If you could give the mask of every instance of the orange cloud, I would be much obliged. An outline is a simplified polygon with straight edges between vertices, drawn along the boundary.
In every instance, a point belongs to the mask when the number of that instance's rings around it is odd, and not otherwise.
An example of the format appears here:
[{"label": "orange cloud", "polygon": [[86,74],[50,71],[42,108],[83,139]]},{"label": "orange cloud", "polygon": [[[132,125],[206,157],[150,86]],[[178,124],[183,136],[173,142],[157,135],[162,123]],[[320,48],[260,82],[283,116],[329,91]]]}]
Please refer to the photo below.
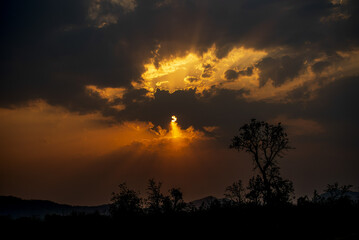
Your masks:
[{"label": "orange cloud", "polygon": [[[154,177],[171,185],[176,185],[182,187],[190,198],[199,197],[207,191],[217,187],[216,191],[221,193],[223,187],[235,178],[238,171],[227,165],[233,163],[224,161],[226,154],[230,159],[238,156],[227,150],[227,146],[217,149],[215,140],[208,137],[202,132],[191,127],[182,130],[179,119],[175,122],[171,122],[171,116],[168,117],[168,128],[155,127],[151,122],[130,121],[119,124],[113,124],[112,120],[97,113],[81,115],[69,112],[63,108],[51,106],[43,101],[36,101],[25,107],[13,109],[0,109],[0,131],[3,135],[0,139],[0,174],[1,182],[0,194],[10,194],[30,198],[42,198],[76,204],[96,204],[107,202],[111,193],[119,182],[124,181],[140,186],[145,186],[147,178]],[[217,156],[221,156],[222,164],[217,162]],[[228,175],[224,178],[220,177],[224,172]],[[207,182],[212,184],[204,187]]]},{"label": "orange cloud", "polygon": [[[115,150],[122,146],[130,144],[133,142],[141,142],[156,141],[164,139],[174,139],[178,142],[185,142],[197,139],[206,139],[205,134],[191,127],[183,129],[176,123],[170,123],[170,116],[168,121],[169,125],[169,129],[163,129],[159,126],[155,127],[151,122],[142,122],[138,121],[124,122],[121,124],[113,124],[111,118],[104,117],[98,113],[82,115],[69,112],[63,108],[50,106],[45,101],[34,101],[29,106],[16,109],[0,109],[0,127],[2,134],[0,141],[0,145],[2,148],[2,154],[8,154],[14,157],[31,156],[35,158],[39,157],[41,158],[59,156],[65,157],[82,156],[99,156]],[[23,151],[17,151],[20,146]]]}]

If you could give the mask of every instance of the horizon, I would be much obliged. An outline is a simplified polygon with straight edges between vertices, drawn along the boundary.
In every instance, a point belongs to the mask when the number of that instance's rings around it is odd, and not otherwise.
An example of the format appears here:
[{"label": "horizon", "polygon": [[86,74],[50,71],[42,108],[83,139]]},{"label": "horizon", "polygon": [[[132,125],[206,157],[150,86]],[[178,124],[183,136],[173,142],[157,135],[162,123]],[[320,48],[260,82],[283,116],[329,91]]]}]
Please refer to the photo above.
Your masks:
[{"label": "horizon", "polygon": [[0,195],[10,195],[26,199],[44,199],[67,204],[92,206],[111,201],[111,192],[116,192],[119,184],[126,182],[130,188],[145,194],[147,181],[152,178],[163,183],[164,192],[173,187],[181,188],[185,201],[191,201],[207,196],[222,197],[227,186],[240,179],[246,187],[251,177],[258,174],[250,154],[230,149],[231,139],[238,134],[238,130],[253,119],[275,125],[280,122],[288,136],[290,148],[278,162],[281,176],[292,181],[296,199],[305,195],[311,196],[314,190],[322,191],[327,185],[336,182],[346,185],[353,185],[353,191],[359,191],[359,139],[359,115],[356,104],[359,100],[359,2],[354,0],[319,0],[311,1],[257,0],[200,1],[192,0],[113,0],[15,1],[6,0],[1,8],[0,135]]}]

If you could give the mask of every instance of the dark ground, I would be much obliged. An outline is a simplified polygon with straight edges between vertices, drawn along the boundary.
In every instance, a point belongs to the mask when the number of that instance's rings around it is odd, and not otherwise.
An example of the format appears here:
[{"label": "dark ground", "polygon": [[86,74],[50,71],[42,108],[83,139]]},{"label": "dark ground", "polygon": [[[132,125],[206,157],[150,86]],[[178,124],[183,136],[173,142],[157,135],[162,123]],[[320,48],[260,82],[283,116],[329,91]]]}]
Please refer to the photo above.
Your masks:
[{"label": "dark ground", "polygon": [[351,239],[359,239],[359,208],[355,206],[330,207],[326,206],[308,206],[300,207],[296,206],[276,207],[248,207],[234,208],[213,207],[209,209],[187,213],[183,212],[175,214],[147,215],[118,218],[97,214],[84,214],[74,213],[68,216],[48,215],[44,219],[32,218],[24,218],[12,219],[8,217],[1,217],[0,223],[3,234],[10,234],[11,238],[25,237],[50,238],[70,238],[80,237],[81,239],[89,237],[94,238],[133,239],[142,238],[151,239],[155,238],[178,239],[199,238],[197,239],[214,238],[223,239],[227,238],[234,239]]}]

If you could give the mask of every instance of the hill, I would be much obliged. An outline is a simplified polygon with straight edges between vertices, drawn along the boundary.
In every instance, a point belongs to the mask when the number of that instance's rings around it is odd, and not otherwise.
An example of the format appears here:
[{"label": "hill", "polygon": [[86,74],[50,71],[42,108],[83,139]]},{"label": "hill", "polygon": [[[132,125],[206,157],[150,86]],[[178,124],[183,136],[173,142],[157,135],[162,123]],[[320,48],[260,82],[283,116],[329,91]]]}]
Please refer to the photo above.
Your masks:
[{"label": "hill", "polygon": [[89,214],[98,212],[99,214],[108,215],[109,206],[108,204],[96,206],[74,206],[65,204],[61,204],[46,200],[25,200],[17,197],[9,196],[0,196],[0,216],[9,216],[13,218],[30,217],[35,217],[42,218],[46,215],[56,214],[59,215],[69,215],[73,213],[78,213]]}]

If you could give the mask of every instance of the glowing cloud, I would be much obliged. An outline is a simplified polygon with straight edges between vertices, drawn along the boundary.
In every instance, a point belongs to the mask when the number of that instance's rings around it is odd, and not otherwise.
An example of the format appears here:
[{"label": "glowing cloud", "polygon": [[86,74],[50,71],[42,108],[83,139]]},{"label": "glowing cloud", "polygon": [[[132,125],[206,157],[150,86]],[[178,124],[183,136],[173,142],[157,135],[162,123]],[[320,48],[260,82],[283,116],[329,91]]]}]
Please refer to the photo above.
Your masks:
[{"label": "glowing cloud", "polygon": [[154,58],[144,65],[145,71],[142,75],[141,81],[132,81],[133,87],[138,89],[143,88],[148,91],[147,97],[154,97],[154,93],[158,90],[165,90],[171,93],[180,90],[196,89],[196,93],[200,94],[204,91],[214,87],[218,88],[234,90],[248,90],[242,96],[250,101],[266,100],[273,101],[288,101],[288,93],[305,85],[312,92],[321,87],[316,80],[319,78],[326,79],[324,83],[328,83],[342,77],[353,74],[357,74],[358,60],[358,51],[354,51],[343,53],[337,52],[343,59],[330,66],[323,73],[314,72],[312,68],[317,62],[327,60],[329,56],[324,55],[317,59],[303,61],[303,66],[298,75],[280,85],[275,84],[276,79],[270,79],[263,85],[260,84],[260,80],[261,70],[258,64],[263,58],[273,56],[276,58],[287,56],[285,50],[279,48],[266,51],[240,47],[234,47],[223,59],[216,56],[216,46],[213,46],[201,55],[189,51],[186,56],[178,57],[173,56],[162,60],[158,62]]},{"label": "glowing cloud", "polygon": [[242,47],[232,49],[226,57],[219,59],[216,55],[216,47],[213,46],[200,56],[194,53],[190,52],[184,57],[171,57],[163,60],[156,64],[154,59],[150,59],[150,63],[144,65],[146,70],[142,75],[142,82],[131,82],[135,88],[143,88],[149,91],[149,96],[153,96],[157,89],[163,90],[167,90],[172,93],[177,90],[190,89],[195,89],[199,94],[213,86],[231,89],[240,89],[247,86],[258,86],[258,72],[255,68],[251,75],[242,76],[235,81],[229,83],[225,76],[225,72],[229,69],[236,69],[240,70],[252,67],[267,54],[266,52]]}]

